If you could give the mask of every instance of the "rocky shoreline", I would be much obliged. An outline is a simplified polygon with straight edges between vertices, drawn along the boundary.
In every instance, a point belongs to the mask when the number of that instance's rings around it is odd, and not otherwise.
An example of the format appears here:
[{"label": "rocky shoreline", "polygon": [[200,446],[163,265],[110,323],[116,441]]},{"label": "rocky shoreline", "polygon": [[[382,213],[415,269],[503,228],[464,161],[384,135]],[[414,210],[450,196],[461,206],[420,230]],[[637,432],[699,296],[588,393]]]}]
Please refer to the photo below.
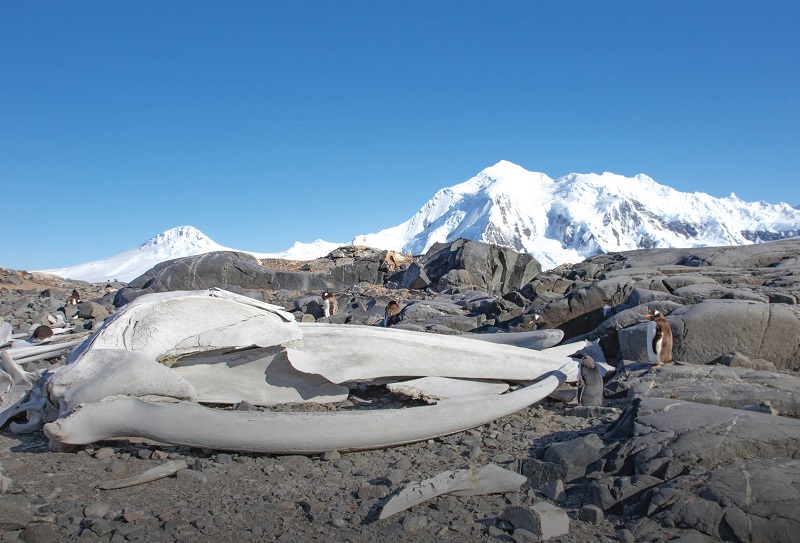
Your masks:
[{"label": "rocky shoreline", "polygon": [[[492,246],[459,240],[414,257],[364,248],[343,248],[318,261],[266,266],[241,253],[215,253],[161,264],[127,286],[84,283],[1,269],[0,317],[21,333],[59,309],[75,287],[84,298],[65,316],[79,328],[89,330],[121,305],[143,293],[217,286],[286,307],[300,320],[377,326],[390,299],[402,304],[398,327],[436,333],[509,333],[529,327],[535,314],[543,327],[563,330],[566,340],[597,339],[620,371],[606,382],[604,408],[585,408],[553,398],[481,427],[421,443],[371,451],[303,456],[254,455],[119,441],[96,444],[69,452],[52,452],[42,433],[12,434],[7,427],[0,431],[0,472],[8,481],[0,500],[0,541],[217,541],[232,538],[248,541],[537,541],[568,521],[568,532],[549,539],[566,543],[589,541],[792,541],[800,526],[800,394],[800,239],[744,247],[650,250],[604,255],[544,273],[530,257]],[[405,486],[449,470],[476,468],[491,462],[522,474],[528,479],[519,492],[470,497],[442,496],[381,521],[377,517],[385,502]],[[676,337],[675,363],[654,371],[645,361],[643,313],[657,308],[666,314]],[[99,490],[100,482],[131,476],[171,460],[184,460],[188,467],[172,477],[125,489]],[[354,392],[349,404],[323,407],[342,410],[360,402],[392,402],[371,387]],[[323,318],[319,295],[325,289],[337,294],[339,313]],[[60,360],[37,361],[32,368],[60,364]],[[548,504],[548,517],[537,504]]]}]

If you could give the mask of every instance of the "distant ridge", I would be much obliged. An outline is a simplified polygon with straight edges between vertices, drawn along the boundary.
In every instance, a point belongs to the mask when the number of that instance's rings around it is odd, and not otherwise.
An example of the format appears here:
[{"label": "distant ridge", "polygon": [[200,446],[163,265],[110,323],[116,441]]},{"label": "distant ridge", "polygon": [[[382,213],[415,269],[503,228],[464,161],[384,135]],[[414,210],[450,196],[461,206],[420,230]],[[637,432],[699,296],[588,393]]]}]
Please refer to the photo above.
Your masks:
[{"label": "distant ridge", "polygon": [[[421,255],[436,242],[449,242],[461,237],[494,244],[532,254],[546,270],[568,262],[579,262],[598,253],[658,247],[690,247],[742,245],[792,237],[800,235],[800,209],[785,203],[745,202],[733,194],[726,198],[716,198],[704,193],[684,193],[660,184],[642,173],[631,178],[606,172],[601,174],[570,174],[555,180],[542,173],[532,172],[508,161],[501,161],[466,181],[440,190],[406,222],[376,233],[356,236],[351,243]],[[69,267],[41,271],[68,278],[102,283],[114,279],[129,282],[160,262],[214,251],[235,250],[217,244],[193,226],[179,226],[157,235],[138,247],[109,258]],[[306,260],[322,257],[343,244],[317,240],[311,243],[297,242],[284,252],[260,253],[244,250],[258,258]]]},{"label": "distant ridge", "polygon": [[598,253],[645,248],[742,245],[800,235],[800,211],[787,204],[746,203],[733,194],[727,198],[716,198],[704,193],[684,193],[659,184],[643,173],[631,178],[610,173],[596,174],[570,174],[555,180],[542,173],[528,171],[508,161],[502,161],[464,182],[440,190],[406,222],[373,234],[357,236],[352,243],[417,254],[423,253],[436,242],[448,242],[461,237],[495,244],[531,254],[547,269],[568,262],[579,262]]},{"label": "distant ridge", "polygon": [[[108,258],[64,268],[39,270],[43,273],[47,273],[67,278],[91,282],[103,282],[113,280],[129,282],[161,262],[183,257],[197,255],[215,251],[232,251],[237,250],[220,245],[193,226],[179,226],[158,234],[138,247]],[[277,258],[297,260],[308,260],[323,256],[343,244],[331,243],[317,240],[309,244],[297,242],[285,251],[278,253],[257,253],[249,251],[240,251],[252,254],[257,258]]]}]

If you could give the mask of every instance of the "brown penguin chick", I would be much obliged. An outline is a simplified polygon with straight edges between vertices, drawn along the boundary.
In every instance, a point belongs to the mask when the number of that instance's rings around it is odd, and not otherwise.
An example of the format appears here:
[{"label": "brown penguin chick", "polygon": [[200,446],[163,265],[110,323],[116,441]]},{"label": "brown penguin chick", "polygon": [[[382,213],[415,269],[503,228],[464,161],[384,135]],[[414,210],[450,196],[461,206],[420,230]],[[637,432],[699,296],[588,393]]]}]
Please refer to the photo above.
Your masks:
[{"label": "brown penguin chick", "polygon": [[401,310],[400,305],[396,301],[392,300],[387,304],[385,311],[385,315],[383,324],[385,328],[394,325],[398,323],[400,319],[399,315]]},{"label": "brown penguin chick", "polygon": [[338,304],[336,299],[334,295],[326,291],[322,293],[323,307],[323,313],[324,317],[329,317],[337,313],[338,308]]},{"label": "brown penguin chick", "polygon": [[53,331],[49,326],[43,325],[39,325],[33,332],[31,336],[32,341],[38,343],[43,342],[49,339],[53,336]]},{"label": "brown penguin chick", "polygon": [[645,316],[651,321],[648,323],[647,340],[647,350],[649,360],[654,363],[654,368],[658,368],[673,361],[672,360],[673,339],[670,326],[661,311],[656,310]]}]

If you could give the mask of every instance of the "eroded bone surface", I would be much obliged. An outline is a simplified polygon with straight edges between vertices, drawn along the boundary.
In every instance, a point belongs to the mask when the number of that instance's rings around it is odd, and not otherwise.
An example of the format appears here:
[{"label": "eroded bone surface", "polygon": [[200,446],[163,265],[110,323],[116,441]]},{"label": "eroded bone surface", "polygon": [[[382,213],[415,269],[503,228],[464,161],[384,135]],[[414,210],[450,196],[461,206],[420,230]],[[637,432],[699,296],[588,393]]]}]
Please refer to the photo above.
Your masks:
[{"label": "eroded bone surface", "polygon": [[85,444],[108,439],[138,437],[170,444],[213,449],[286,454],[313,454],[333,450],[345,451],[378,448],[420,441],[472,428],[512,413],[541,400],[553,391],[565,378],[564,371],[556,371],[546,378],[520,390],[497,396],[483,396],[476,399],[450,400],[435,405],[402,409],[326,412],[273,412],[218,410],[187,401],[171,404],[149,402],[138,398],[112,397],[98,403],[81,405],[68,415],[45,425],[44,432],[50,438],[63,444]]},{"label": "eroded bone surface", "polygon": [[526,476],[505,469],[494,464],[489,464],[477,469],[466,469],[454,471],[446,471],[424,481],[410,484],[385,504],[378,518],[383,519],[443,494],[452,494],[462,496],[469,496],[512,492],[517,491],[527,480]]},{"label": "eroded bone surface", "polygon": [[[473,379],[532,380],[559,369],[570,360],[566,352],[573,353],[579,346],[556,351],[550,349],[538,351],[455,336],[447,336],[399,329],[316,323],[300,324],[303,338],[286,344],[290,363],[300,371],[319,374],[335,383],[393,376],[402,377],[416,377],[435,376]],[[571,372],[577,379],[577,370]],[[354,357],[354,348],[358,354]]]},{"label": "eroded bone surface", "polygon": [[228,347],[271,346],[298,338],[302,335],[292,314],[279,307],[215,288],[204,291],[182,291],[148,294],[140,297],[122,308],[104,322],[100,329],[69,355],[67,362],[72,363],[90,349],[122,349],[136,351],[160,361],[168,361],[187,354]]},{"label": "eroded bone surface", "polygon": [[439,401],[458,398],[475,398],[481,396],[499,395],[505,393],[509,388],[508,383],[496,382],[474,381],[439,377],[426,377],[407,381],[388,384],[387,387],[390,391],[408,396],[414,399],[421,399],[429,403],[435,403]]},{"label": "eroded bone surface", "polygon": [[340,402],[348,397],[349,388],[331,383],[321,376],[297,371],[289,362],[283,349],[278,346],[229,352],[206,352],[181,358],[171,369],[191,384],[197,394],[197,401],[204,403],[232,404],[244,401],[259,406],[265,406],[293,402],[318,403]]}]

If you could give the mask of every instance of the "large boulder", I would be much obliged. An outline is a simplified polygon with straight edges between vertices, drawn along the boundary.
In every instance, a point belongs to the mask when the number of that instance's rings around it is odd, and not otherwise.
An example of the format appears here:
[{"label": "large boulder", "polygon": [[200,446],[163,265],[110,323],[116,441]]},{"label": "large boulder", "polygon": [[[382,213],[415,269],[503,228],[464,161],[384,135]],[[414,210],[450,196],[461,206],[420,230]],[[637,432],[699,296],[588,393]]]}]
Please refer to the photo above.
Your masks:
[{"label": "large boulder", "polygon": [[[772,362],[779,369],[800,370],[800,306],[784,304],[769,304],[743,300],[706,300],[701,303],[679,307],[667,316],[674,338],[673,355],[676,360],[694,364],[704,364],[715,361],[728,353],[735,351],[754,359],[763,359]],[[646,360],[646,324],[639,324],[619,332],[620,357],[632,360]]]},{"label": "large boulder", "polygon": [[532,256],[489,244],[467,240],[462,238],[450,243],[438,243],[433,245],[425,255],[420,263],[411,264],[404,275],[403,284],[406,288],[425,288],[429,286],[442,290],[460,291],[477,289],[495,295],[501,295],[512,290],[519,289],[541,272],[541,266]]},{"label": "large boulder", "polygon": [[118,291],[114,304],[119,307],[146,293],[186,290],[199,290],[216,287],[244,294],[250,291],[274,291],[283,290],[303,292],[345,289],[359,283],[383,284],[387,270],[385,262],[379,257],[387,252],[368,253],[371,259],[359,260],[355,258],[330,259],[334,264],[325,270],[320,264],[314,267],[316,271],[289,271],[269,269],[261,265],[257,259],[250,254],[231,251],[222,251],[176,259],[159,264],[131,282],[128,287]]}]

